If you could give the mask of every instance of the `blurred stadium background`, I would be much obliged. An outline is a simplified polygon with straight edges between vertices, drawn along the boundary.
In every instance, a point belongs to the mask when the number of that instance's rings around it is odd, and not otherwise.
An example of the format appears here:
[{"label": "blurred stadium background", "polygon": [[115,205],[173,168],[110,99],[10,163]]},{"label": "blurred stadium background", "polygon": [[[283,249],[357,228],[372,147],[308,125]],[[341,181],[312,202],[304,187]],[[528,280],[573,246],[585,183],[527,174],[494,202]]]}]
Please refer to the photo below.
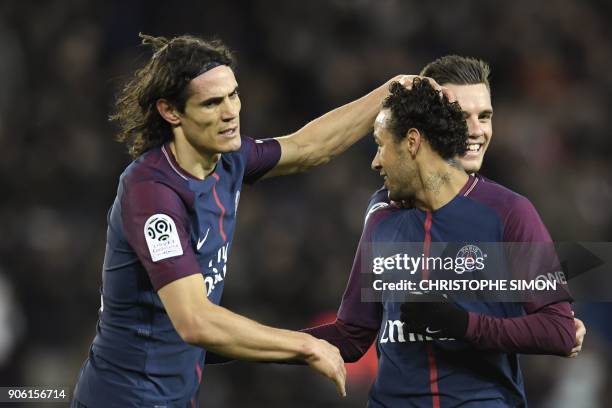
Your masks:
[{"label": "blurred stadium background", "polygon": [[[417,73],[429,60],[451,53],[480,57],[490,62],[493,70],[494,139],[481,173],[531,198],[557,241],[612,241],[612,129],[609,118],[612,101],[612,3],[604,1],[442,1],[344,0],[322,1],[149,1],[5,0],[0,3],[0,227],[0,385],[62,385],[72,387],[95,332],[105,239],[106,213],[114,197],[119,173],[130,162],[124,148],[113,141],[114,129],[107,119],[115,93],[128,74],[150,54],[138,44],[137,32],[168,36],[189,33],[221,38],[238,53],[238,74],[243,103],[242,132],[260,139],[288,133],[326,111],[362,95],[397,73]],[[360,232],[367,198],[381,183],[369,167],[374,150],[372,140],[364,140],[342,157],[308,174],[263,182],[244,190],[237,233],[230,259],[224,306],[268,324],[297,329],[332,318],[343,292]],[[337,407],[364,406],[372,371],[372,361],[351,369],[347,400],[339,401],[331,385],[305,368],[241,363],[207,368],[201,398],[205,407]],[[612,330],[609,304],[580,304],[575,307],[589,329],[583,353],[576,360],[527,356],[522,359],[531,407],[603,407],[610,403]]]}]

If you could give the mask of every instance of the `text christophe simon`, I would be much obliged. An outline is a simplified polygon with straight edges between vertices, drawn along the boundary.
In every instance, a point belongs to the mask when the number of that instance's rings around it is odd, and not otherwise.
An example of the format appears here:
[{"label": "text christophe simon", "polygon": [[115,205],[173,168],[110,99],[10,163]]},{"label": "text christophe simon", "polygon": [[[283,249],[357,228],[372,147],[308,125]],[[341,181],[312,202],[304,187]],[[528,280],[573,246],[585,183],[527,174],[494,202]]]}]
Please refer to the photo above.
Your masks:
[{"label": "text christophe simon", "polygon": [[[388,282],[381,279],[376,279],[371,283],[375,291],[469,291],[485,290],[491,291],[556,290],[556,283],[566,283],[564,279],[560,279],[556,276],[548,276],[546,275],[538,276],[531,280],[519,279],[438,279],[434,280],[428,279],[411,280],[407,279],[400,279],[396,281]],[[430,257],[422,255],[417,257],[399,253],[388,257],[374,257],[371,271],[376,275],[381,275],[385,272],[391,271],[397,273],[414,275],[419,271],[450,271],[458,275],[479,271],[485,268],[485,256],[465,257]]]}]

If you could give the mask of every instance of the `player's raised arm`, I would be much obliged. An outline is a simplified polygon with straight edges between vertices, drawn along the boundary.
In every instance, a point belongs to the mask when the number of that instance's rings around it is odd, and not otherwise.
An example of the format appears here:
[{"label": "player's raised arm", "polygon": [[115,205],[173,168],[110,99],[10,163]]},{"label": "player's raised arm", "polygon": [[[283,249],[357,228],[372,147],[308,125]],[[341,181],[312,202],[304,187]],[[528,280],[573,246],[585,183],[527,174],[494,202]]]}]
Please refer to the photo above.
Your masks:
[{"label": "player's raised arm", "polygon": [[316,371],[334,382],[340,395],[345,396],[345,382],[346,372],[344,364],[337,348],[322,340],[316,339],[308,334],[269,327],[234,313],[209,301],[205,295],[206,289],[202,275],[198,273],[174,281],[161,288],[158,293],[166,311],[180,337],[187,343],[204,348],[218,354],[237,359],[259,361],[275,361],[298,360],[303,361]]},{"label": "player's raised arm", "polygon": [[[387,96],[390,83],[397,80],[405,86],[410,87],[416,75],[401,75],[393,78],[363,97],[333,110],[310,122],[296,132],[286,136],[276,138],[281,146],[281,156],[277,165],[265,177],[284,175],[305,171],[313,167],[326,163],[343,152],[365,135],[372,128],[374,120],[379,111],[383,99]],[[434,80],[427,78],[435,88],[445,92]]]}]

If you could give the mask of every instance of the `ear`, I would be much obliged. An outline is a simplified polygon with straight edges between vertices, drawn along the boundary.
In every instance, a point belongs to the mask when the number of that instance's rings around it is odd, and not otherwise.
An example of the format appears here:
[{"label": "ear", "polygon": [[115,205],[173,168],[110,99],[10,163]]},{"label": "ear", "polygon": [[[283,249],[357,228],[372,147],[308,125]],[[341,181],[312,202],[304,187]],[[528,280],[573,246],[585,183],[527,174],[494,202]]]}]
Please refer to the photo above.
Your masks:
[{"label": "ear", "polygon": [[156,103],[156,107],[158,111],[162,118],[174,126],[179,126],[181,122],[178,112],[174,106],[169,102],[165,99],[158,99]]},{"label": "ear", "polygon": [[408,153],[414,158],[418,152],[420,148],[422,141],[422,136],[419,130],[415,128],[410,128],[407,132],[406,136],[404,139],[404,143]]}]

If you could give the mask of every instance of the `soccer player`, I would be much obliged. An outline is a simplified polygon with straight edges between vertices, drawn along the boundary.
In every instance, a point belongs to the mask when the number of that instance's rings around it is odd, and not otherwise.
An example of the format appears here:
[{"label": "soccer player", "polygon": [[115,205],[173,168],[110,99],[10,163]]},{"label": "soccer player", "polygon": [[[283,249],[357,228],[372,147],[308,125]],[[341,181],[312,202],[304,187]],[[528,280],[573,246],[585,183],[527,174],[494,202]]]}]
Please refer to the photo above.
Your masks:
[{"label": "soccer player", "polygon": [[242,185],[266,177],[296,173],[326,162],[342,152],[368,132],[390,85],[385,84],[362,98],[328,113],[288,136],[256,141],[240,134],[241,103],[234,71],[234,57],[223,44],[188,36],[172,38],[141,36],[144,43],[154,47],[154,55],[129,81],[118,98],[114,117],[122,127],[118,139],[126,144],[134,160],[121,175],[116,198],[108,215],[107,243],[103,269],[102,301],[96,335],[76,385],[73,407],[196,407],[206,350],[235,359],[277,361],[302,361],[335,383],[340,394],[344,394],[345,367],[338,350],[328,343],[306,334],[267,327],[218,306],[227,276],[226,264],[231,246]]},{"label": "soccer player", "polygon": [[[569,303],[562,299],[550,303],[534,302],[520,303],[449,302],[430,303],[364,302],[361,298],[362,255],[366,247],[378,242],[423,242],[426,253],[432,242],[533,242],[550,243],[550,238],[536,211],[527,199],[480,176],[468,175],[454,159],[465,154],[468,140],[466,123],[461,108],[442,97],[424,81],[417,81],[410,91],[395,84],[375,122],[374,137],[379,148],[371,166],[384,177],[384,188],[372,196],[361,240],[336,322],[306,331],[336,345],[347,362],[357,361],[376,338],[379,358],[378,374],[369,394],[369,407],[394,407],[398,406],[435,407],[469,406],[492,407],[527,406],[517,353],[530,353],[568,355],[575,343],[575,330]],[[412,202],[414,209],[401,209],[384,201],[389,199],[395,202]],[[482,138],[470,142],[483,145]]]},{"label": "soccer player", "polygon": [[[459,162],[468,173],[476,175],[480,170],[484,157],[493,135],[492,123],[493,111],[489,78],[490,74],[490,67],[486,62],[477,59],[455,55],[449,55],[437,59],[426,65],[420,73],[421,76],[430,77],[443,87],[449,90],[460,105],[467,123],[469,136],[467,152],[459,158]],[[584,324],[580,319],[574,318],[576,337],[574,348],[569,352],[568,357],[576,357],[581,350],[586,331]]]}]

